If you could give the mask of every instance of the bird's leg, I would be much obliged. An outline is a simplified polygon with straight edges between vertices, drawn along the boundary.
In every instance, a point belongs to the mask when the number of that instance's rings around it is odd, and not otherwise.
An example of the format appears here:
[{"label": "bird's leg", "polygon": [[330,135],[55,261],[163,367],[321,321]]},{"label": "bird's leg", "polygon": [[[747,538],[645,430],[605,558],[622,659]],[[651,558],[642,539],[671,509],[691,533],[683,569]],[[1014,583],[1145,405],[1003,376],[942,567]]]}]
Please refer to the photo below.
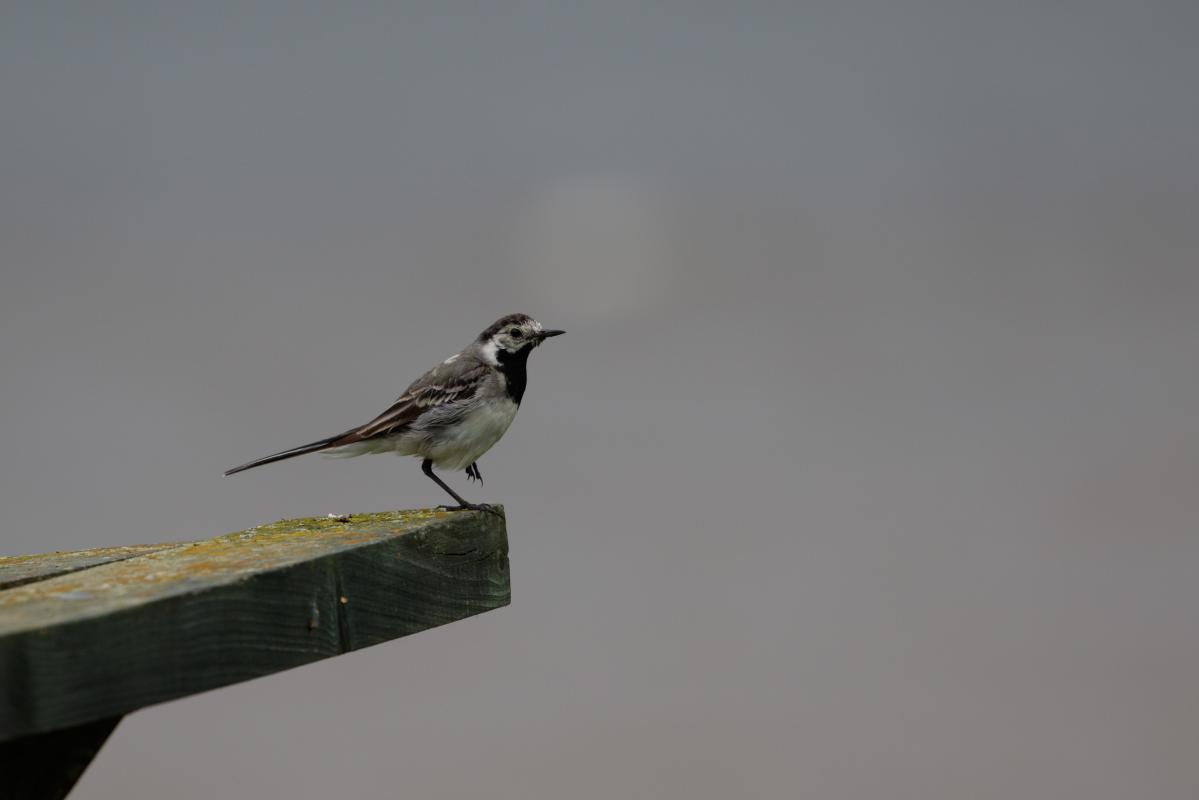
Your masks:
[{"label": "bird's leg", "polygon": [[427,458],[422,461],[422,471],[457,501],[462,508],[472,507],[472,505],[458,494],[447,484],[433,472],[433,463],[431,459]]},{"label": "bird's leg", "polygon": [[457,501],[459,505],[455,507],[447,506],[438,506],[445,510],[473,510],[498,513],[495,508],[487,504],[476,504],[470,503],[460,496],[447,484],[433,472],[433,463],[431,459],[427,458],[422,461],[422,471]]}]

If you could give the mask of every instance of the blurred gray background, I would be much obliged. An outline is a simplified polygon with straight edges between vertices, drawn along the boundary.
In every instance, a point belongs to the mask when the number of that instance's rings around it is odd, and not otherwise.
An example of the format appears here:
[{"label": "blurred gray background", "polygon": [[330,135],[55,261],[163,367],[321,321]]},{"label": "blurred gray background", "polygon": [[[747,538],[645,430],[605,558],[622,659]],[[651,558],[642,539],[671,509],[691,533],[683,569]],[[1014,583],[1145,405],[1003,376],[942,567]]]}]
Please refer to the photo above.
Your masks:
[{"label": "blurred gray background", "polygon": [[433,505],[446,499],[410,459],[376,456],[341,462],[309,457],[226,479],[223,468],[369,420],[414,378],[505,312],[522,311],[569,332],[534,355],[525,407],[505,439],[480,461],[487,482],[468,496],[508,505],[514,598],[511,608],[292,672],[145,710],[125,720],[77,789],[78,798],[348,797],[503,798],[1179,798],[1199,797],[1199,264],[1199,6],[1192,2],[695,4],[9,3],[0,12],[0,552],[15,553],[204,537],[284,517]]}]

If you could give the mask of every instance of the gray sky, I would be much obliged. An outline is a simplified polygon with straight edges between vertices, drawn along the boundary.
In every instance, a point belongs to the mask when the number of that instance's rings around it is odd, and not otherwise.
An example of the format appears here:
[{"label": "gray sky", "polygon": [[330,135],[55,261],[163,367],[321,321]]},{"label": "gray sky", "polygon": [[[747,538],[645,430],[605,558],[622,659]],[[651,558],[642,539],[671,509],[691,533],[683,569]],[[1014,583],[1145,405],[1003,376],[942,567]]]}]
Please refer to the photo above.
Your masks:
[{"label": "gray sky", "polygon": [[482,461],[483,489],[450,478],[470,498],[508,505],[514,599],[510,608],[348,656],[137,713],[125,720],[78,787],[79,798],[348,797],[696,797],[1173,799],[1199,795],[1199,581],[1199,422],[1199,201],[1198,8],[1192,3],[586,4],[107,4],[74,8],[10,1],[0,16],[0,552],[13,553],[204,537],[284,517],[433,505],[444,499],[413,460],[305,458],[225,479],[223,468],[369,420],[413,379],[502,314],[522,310],[568,332],[532,357],[529,393],[514,428]]}]

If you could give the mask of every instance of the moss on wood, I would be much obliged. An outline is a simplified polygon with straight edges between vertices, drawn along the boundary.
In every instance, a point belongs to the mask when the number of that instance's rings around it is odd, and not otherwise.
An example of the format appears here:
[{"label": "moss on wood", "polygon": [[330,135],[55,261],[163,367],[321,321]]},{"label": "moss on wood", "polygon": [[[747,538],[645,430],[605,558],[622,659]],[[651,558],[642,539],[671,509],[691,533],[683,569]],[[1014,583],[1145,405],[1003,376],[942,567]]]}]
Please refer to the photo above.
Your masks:
[{"label": "moss on wood", "polygon": [[[486,513],[420,510],[326,518],[286,520],[197,542],[74,554],[54,554],[60,562],[75,554],[74,570],[0,590],[0,741],[119,715],[149,704],[270,673],[422,630],[507,604],[510,598],[504,518]],[[19,565],[11,560],[3,566],[14,576]],[[24,557],[27,577],[36,558]]]}]

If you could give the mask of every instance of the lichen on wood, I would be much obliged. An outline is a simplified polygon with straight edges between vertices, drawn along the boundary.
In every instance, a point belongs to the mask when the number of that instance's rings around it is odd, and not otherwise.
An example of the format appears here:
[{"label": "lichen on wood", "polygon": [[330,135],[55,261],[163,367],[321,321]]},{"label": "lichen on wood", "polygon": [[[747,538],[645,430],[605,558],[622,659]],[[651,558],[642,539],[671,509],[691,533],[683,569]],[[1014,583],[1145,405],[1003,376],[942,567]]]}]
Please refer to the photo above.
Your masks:
[{"label": "lichen on wood", "polygon": [[[422,630],[507,604],[510,597],[504,517],[486,513],[419,510],[329,518],[286,520],[196,542],[53,556],[72,569],[0,590],[0,741],[122,714],[142,706],[270,673]],[[36,570],[37,556],[0,560],[0,578],[20,574],[27,578]]]}]

